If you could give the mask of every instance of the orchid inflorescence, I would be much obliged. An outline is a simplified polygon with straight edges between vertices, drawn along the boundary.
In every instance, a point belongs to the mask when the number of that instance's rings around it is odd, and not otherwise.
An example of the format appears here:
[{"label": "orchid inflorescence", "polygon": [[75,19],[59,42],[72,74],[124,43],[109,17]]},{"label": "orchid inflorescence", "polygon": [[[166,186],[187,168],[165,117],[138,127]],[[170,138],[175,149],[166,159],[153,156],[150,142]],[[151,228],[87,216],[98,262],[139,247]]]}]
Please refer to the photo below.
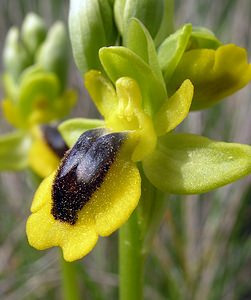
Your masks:
[{"label": "orchid inflorescence", "polygon": [[[172,34],[168,25],[168,8],[165,1],[145,1],[143,11],[141,1],[105,1],[99,0],[91,1],[71,0],[69,23],[72,48],[75,61],[84,79],[84,84],[103,119],[88,119],[82,118],[70,119],[60,124],[58,129],[68,147],[60,163],[39,163],[38,153],[43,153],[41,139],[34,139],[30,160],[35,169],[47,169],[40,172],[44,179],[35,194],[27,224],[27,234],[30,245],[40,250],[55,246],[61,246],[65,260],[70,261],[82,258],[92,250],[100,236],[108,236],[126,222],[137,207],[146,205],[141,199],[143,177],[160,193],[197,194],[206,192],[235,181],[251,173],[251,146],[215,141],[202,136],[186,133],[176,133],[175,128],[194,110],[207,109],[248,84],[251,79],[251,66],[248,62],[246,50],[233,44],[223,45],[210,30],[187,23]],[[57,67],[52,75],[50,67],[41,67],[48,57],[49,46],[42,46],[38,54],[33,53],[38,46],[31,44],[33,64],[23,71],[23,67],[14,70],[13,78],[6,74],[5,82],[7,98],[3,103],[4,113],[9,122],[19,128],[32,128],[32,132],[37,132],[37,126],[62,117],[73,104],[72,98],[64,88],[61,69]],[[12,44],[14,33],[10,34],[7,44]],[[56,53],[66,46],[58,43]],[[37,37],[42,34],[40,30],[33,34]]]}]

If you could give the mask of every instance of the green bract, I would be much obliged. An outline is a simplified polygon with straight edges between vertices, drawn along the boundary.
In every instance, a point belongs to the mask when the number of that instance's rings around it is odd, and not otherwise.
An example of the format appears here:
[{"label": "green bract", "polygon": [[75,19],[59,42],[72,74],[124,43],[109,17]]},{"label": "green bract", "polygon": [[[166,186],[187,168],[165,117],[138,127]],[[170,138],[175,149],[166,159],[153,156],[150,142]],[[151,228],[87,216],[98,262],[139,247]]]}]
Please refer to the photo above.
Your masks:
[{"label": "green bract", "polygon": [[111,1],[107,0],[73,0],[70,2],[69,25],[70,35],[73,51],[74,58],[79,69],[82,74],[91,69],[101,69],[100,63],[98,57],[98,52],[101,47],[115,44],[117,37],[117,33],[112,14],[113,12]]}]

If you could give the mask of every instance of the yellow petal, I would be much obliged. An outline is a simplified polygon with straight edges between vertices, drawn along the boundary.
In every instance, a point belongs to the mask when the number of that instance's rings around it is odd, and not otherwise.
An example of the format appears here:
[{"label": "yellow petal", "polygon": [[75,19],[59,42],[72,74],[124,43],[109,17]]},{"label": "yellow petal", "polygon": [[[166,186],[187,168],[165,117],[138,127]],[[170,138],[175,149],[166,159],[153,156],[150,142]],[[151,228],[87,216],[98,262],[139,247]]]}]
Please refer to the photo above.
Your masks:
[{"label": "yellow petal", "polygon": [[114,87],[113,86],[109,80],[108,80],[103,76],[102,76],[101,72],[95,70],[91,70],[85,74],[84,81],[86,87],[91,97],[100,113],[105,117],[107,117],[113,110],[116,106],[117,102],[117,98]]},{"label": "yellow petal", "polygon": [[78,213],[78,221],[73,225],[57,220],[55,220],[51,213],[52,204],[51,191],[54,175],[52,175],[44,180],[35,195],[32,207],[32,211],[34,211],[28,220],[26,229],[29,242],[32,246],[40,250],[55,246],[61,246],[65,260],[70,261],[79,259],[89,253],[96,243],[99,235],[105,236],[110,234],[114,231],[126,221],[137,205],[140,195],[140,177],[139,172],[135,164],[131,161],[123,160],[122,151],[109,170],[100,188],[93,194],[91,198]]},{"label": "yellow petal", "polygon": [[188,51],[184,54],[172,77],[167,85],[170,93],[172,94],[180,85],[185,79],[190,79],[194,86],[194,96],[192,104],[192,109],[200,109],[209,107],[225,97],[232,94],[243,87],[251,81],[251,65],[248,63],[246,50],[230,43],[229,45],[220,46],[217,50],[207,49],[199,49]]},{"label": "yellow petal", "polygon": [[50,198],[50,193],[48,194],[44,194],[44,197],[47,196],[45,205],[38,211],[30,216],[27,222],[26,229],[28,240],[32,246],[39,250],[43,250],[55,246],[59,246],[63,249],[63,253],[65,260],[70,261],[76,260],[81,258],[85,255],[90,252],[97,242],[98,236],[95,230],[95,224],[89,213],[85,213],[84,223],[79,221],[78,224],[72,225],[55,220],[51,214],[51,202],[47,200]]},{"label": "yellow petal", "polygon": [[42,181],[37,190],[34,196],[31,208],[31,212],[34,213],[38,211],[44,206],[47,204],[46,198],[48,198],[44,195],[50,195],[51,191],[51,185],[54,179],[56,172],[54,171],[47,177]]},{"label": "yellow petal", "polygon": [[25,127],[23,126],[22,125],[22,120],[17,108],[10,99],[4,99],[2,102],[3,115],[10,124],[17,128]]},{"label": "yellow petal", "polygon": [[108,173],[105,181],[98,192],[94,194],[92,203],[90,203],[90,209],[95,217],[96,229],[99,235],[105,236],[109,235],[117,229],[124,223],[125,223],[137,205],[139,200],[141,191],[140,184],[141,182],[139,172],[136,166],[133,162],[117,159],[116,163],[112,167]]},{"label": "yellow petal", "polygon": [[190,80],[185,80],[180,87],[170,99],[167,99],[155,117],[155,127],[158,135],[162,135],[172,130],[176,127],[185,119],[189,112],[190,107],[192,102],[193,94],[193,86]]},{"label": "yellow petal", "polygon": [[40,137],[35,139],[30,149],[28,158],[28,162],[33,171],[40,176],[44,178],[45,177],[52,173],[58,166],[60,161],[56,154],[51,150],[44,140]]}]

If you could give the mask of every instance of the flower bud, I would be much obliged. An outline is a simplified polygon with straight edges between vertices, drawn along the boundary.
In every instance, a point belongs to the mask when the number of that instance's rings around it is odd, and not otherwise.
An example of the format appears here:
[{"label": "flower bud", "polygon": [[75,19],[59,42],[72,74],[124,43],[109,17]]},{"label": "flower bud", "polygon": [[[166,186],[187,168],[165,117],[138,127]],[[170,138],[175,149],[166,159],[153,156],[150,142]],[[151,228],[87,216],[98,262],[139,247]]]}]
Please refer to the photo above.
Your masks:
[{"label": "flower bud", "polygon": [[49,72],[55,73],[60,81],[62,90],[64,86],[66,81],[68,69],[68,42],[67,37],[66,30],[62,22],[56,22],[49,31],[45,41],[42,45],[40,49],[36,60],[39,65],[44,69]]},{"label": "flower bud", "polygon": [[125,34],[131,18],[137,18],[143,23],[150,33],[153,39],[158,33],[159,29],[161,25],[164,14],[165,0],[116,0],[114,6],[115,20],[118,28],[122,36],[126,35]]},{"label": "flower bud", "polygon": [[17,28],[16,27],[12,27],[9,31],[7,35],[4,47],[3,54],[3,61],[6,72],[10,74],[13,79],[17,81],[18,78],[22,71],[32,63],[31,58],[23,45],[19,39],[19,32]]},{"label": "flower bud", "polygon": [[82,74],[91,69],[102,69],[98,57],[98,52],[101,47],[115,44],[117,37],[116,27],[113,21],[113,17],[112,0],[71,0],[70,4],[69,25],[70,35],[73,51],[74,58],[78,68]]},{"label": "flower bud", "polygon": [[43,21],[40,17],[33,13],[29,13],[25,18],[22,26],[21,33],[22,40],[24,43],[29,52],[34,56],[36,51],[41,44],[44,40],[46,36],[46,27]]}]

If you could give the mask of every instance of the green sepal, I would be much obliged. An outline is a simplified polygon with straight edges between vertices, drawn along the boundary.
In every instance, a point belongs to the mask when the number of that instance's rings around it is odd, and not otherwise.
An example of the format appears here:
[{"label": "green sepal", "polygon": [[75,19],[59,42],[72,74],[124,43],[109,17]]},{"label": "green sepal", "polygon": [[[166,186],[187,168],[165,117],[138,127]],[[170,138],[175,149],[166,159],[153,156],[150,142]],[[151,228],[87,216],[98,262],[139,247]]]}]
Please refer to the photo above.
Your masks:
[{"label": "green sepal", "polygon": [[63,138],[69,147],[72,147],[76,142],[80,135],[87,130],[99,127],[104,127],[104,121],[96,119],[76,118],[65,121],[58,126],[58,128]]},{"label": "green sepal", "polygon": [[34,13],[31,13],[27,14],[24,20],[21,31],[21,37],[23,42],[31,55],[34,57],[36,51],[41,44],[44,40],[46,36],[46,32],[47,32],[45,24],[42,18],[41,18]]},{"label": "green sepal", "polygon": [[84,82],[85,86],[97,108],[101,115],[105,118],[110,116],[112,111],[113,112],[117,109],[118,103],[118,101],[115,89],[113,85],[107,78],[108,77],[104,77],[100,71],[92,70],[85,73],[84,78]]},{"label": "green sepal", "polygon": [[35,75],[40,74],[38,73],[43,74],[45,73],[43,68],[41,68],[43,67],[36,64],[34,65],[32,65],[28,67],[20,74],[20,78],[19,79],[21,85],[23,81],[29,80],[29,78],[31,78]]},{"label": "green sepal", "polygon": [[88,70],[93,69],[102,70],[98,57],[98,52],[101,47],[115,44],[117,37],[117,33],[113,18],[113,13],[112,6],[109,0],[71,0],[70,4],[69,23],[70,36],[73,50],[73,55],[77,66],[81,73],[82,74],[86,73]]},{"label": "green sepal", "polygon": [[152,69],[141,58],[128,48],[122,47],[105,47],[100,49],[99,54],[100,59],[103,66],[106,72],[114,84],[120,77],[129,77],[137,81],[141,91],[143,100],[142,104],[145,111],[151,116],[158,110],[167,96],[165,88],[162,83],[160,79],[156,76]]},{"label": "green sepal", "polygon": [[190,24],[185,24],[183,27],[176,31],[176,32],[165,39],[158,49],[158,58],[161,70],[162,70],[165,81],[167,84],[174,71],[187,47],[192,30],[192,25]]},{"label": "green sepal", "polygon": [[192,49],[203,48],[212,49],[216,49],[222,44],[216,37],[213,32],[212,32],[206,28],[202,27],[193,27],[193,29],[190,38],[189,44],[186,50],[187,51]]},{"label": "green sepal", "polygon": [[116,23],[119,30],[122,36],[124,36],[128,26],[131,18],[136,18],[140,20],[147,28],[153,38],[157,34],[162,21],[164,8],[164,0],[116,0],[114,6],[114,14]]},{"label": "green sepal", "polygon": [[164,86],[164,81],[158,60],[157,54],[155,48],[154,42],[150,34],[144,25],[137,19],[133,18],[130,22],[126,34],[125,45],[144,60],[150,67],[158,78],[162,81]]},{"label": "green sepal", "polygon": [[0,136],[0,171],[18,171],[23,169],[28,166],[28,151],[30,147],[31,142],[29,137],[23,133],[18,131],[10,133]]},{"label": "green sepal", "polygon": [[151,156],[144,160],[143,165],[146,176],[159,190],[177,194],[196,194],[203,193],[233,182],[251,173],[251,147],[247,145],[214,141],[204,137],[190,134],[168,134],[160,139],[156,149]]},{"label": "green sepal", "polygon": [[42,67],[46,71],[51,72],[56,74],[60,82],[62,91],[65,87],[68,71],[69,62],[68,61],[69,57],[68,40],[66,30],[64,24],[61,22],[56,22],[51,28],[48,33],[45,41],[42,45],[37,56],[36,61],[38,65]]}]

